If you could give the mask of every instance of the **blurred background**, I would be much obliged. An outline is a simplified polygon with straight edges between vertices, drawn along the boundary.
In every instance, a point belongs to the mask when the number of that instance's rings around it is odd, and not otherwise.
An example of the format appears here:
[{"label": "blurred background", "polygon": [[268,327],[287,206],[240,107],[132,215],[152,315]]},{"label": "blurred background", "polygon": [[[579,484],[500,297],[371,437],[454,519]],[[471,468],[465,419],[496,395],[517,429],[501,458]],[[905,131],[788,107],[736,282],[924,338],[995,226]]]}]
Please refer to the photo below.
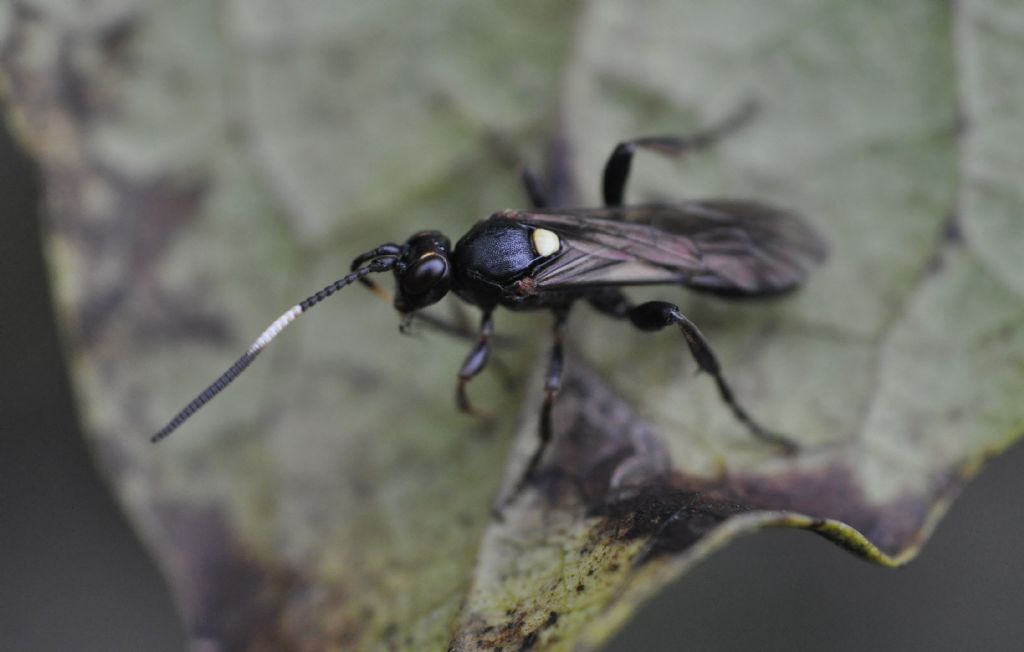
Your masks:
[{"label": "blurred background", "polygon": [[[4,197],[5,217],[0,222],[0,303],[4,308],[0,332],[0,583],[0,646],[7,650],[151,651],[184,649],[185,640],[165,586],[96,473],[81,436],[63,363],[40,247],[40,181],[32,165],[4,133],[0,133],[0,196]],[[1019,649],[1024,633],[1024,562],[1018,545],[1024,538],[1022,503],[1024,451],[1019,445],[991,463],[958,500],[918,559],[902,570],[873,567],[809,533],[779,530],[741,539],[711,557],[645,607],[607,649],[616,651],[825,649],[836,650],[890,649],[909,650]]]}]

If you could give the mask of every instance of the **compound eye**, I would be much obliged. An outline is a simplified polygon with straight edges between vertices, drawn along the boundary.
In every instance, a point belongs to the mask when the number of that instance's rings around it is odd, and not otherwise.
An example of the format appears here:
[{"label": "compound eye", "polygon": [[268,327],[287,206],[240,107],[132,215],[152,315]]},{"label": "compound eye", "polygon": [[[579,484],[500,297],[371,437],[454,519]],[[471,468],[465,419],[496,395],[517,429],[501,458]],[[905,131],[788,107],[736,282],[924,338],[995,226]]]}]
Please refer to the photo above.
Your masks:
[{"label": "compound eye", "polygon": [[410,295],[419,295],[429,291],[448,276],[448,262],[443,256],[436,254],[425,254],[409,268],[402,278],[401,283],[403,292]]}]

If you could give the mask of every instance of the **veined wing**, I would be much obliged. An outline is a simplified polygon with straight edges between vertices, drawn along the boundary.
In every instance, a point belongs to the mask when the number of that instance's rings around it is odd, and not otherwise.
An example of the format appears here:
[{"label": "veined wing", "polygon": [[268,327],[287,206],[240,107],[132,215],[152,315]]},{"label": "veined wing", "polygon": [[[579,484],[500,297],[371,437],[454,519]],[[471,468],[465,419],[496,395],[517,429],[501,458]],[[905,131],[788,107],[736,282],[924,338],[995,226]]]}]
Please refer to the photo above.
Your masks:
[{"label": "veined wing", "polygon": [[730,200],[712,200],[670,204],[651,204],[621,207],[562,211],[505,213],[519,221],[558,233],[562,243],[561,251],[532,274],[538,290],[548,290],[597,285],[627,285],[678,283],[702,291],[729,296],[762,296],[784,292],[798,286],[825,256],[828,248],[813,228],[801,216],[755,202]]}]

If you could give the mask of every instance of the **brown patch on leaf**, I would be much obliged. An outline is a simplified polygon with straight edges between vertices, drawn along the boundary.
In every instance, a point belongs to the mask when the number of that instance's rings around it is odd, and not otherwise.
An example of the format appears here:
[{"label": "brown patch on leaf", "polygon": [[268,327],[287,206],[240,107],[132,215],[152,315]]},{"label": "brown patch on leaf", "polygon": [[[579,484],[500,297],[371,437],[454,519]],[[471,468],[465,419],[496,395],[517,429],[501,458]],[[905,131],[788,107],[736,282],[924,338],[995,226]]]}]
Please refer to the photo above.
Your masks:
[{"label": "brown patch on leaf", "polygon": [[949,494],[959,487],[954,477],[935,477],[932,488],[921,494],[905,495],[887,504],[873,504],[866,497],[850,469],[835,461],[824,467],[808,467],[797,458],[786,468],[771,472],[727,473],[718,478],[690,477],[672,469],[667,450],[653,426],[640,418],[630,406],[595,370],[575,360],[555,407],[555,437],[546,460],[533,482],[554,509],[583,504],[589,517],[602,517],[589,549],[618,541],[650,539],[636,564],[662,555],[681,553],[733,516],[754,512],[793,512],[818,520],[808,528],[859,554],[867,554],[861,543],[840,537],[824,520],[840,521],[853,527],[890,558],[919,543],[925,534],[922,529],[937,495]]},{"label": "brown patch on leaf", "polygon": [[[826,467],[815,469],[796,469],[776,475],[730,476],[712,484],[699,485],[680,477],[676,482],[697,487],[706,494],[741,503],[752,510],[797,512],[814,518],[837,520],[854,527],[885,554],[894,557],[907,548],[918,544],[922,535],[921,529],[936,498],[959,488],[952,477],[939,477],[934,480],[932,490],[920,495],[909,493],[890,503],[876,504],[869,502],[849,469],[836,462]],[[845,546],[846,541],[836,541]]]},{"label": "brown patch on leaf", "polygon": [[591,514],[603,516],[604,520],[597,530],[599,539],[626,540],[641,538],[649,538],[649,544],[634,564],[665,554],[678,553],[689,548],[731,516],[748,511],[750,508],[738,502],[722,499],[699,492],[673,489],[670,485],[650,487],[632,496],[619,500],[614,500],[594,510]]},{"label": "brown patch on leaf", "polygon": [[[752,512],[792,512],[816,519],[809,529],[863,557],[867,552],[860,543],[836,537],[834,530],[826,526],[826,519],[842,522],[854,528],[887,556],[896,557],[904,550],[919,544],[924,535],[922,527],[932,506],[935,494],[905,496],[891,503],[876,505],[868,502],[848,469],[834,464],[823,469],[807,470],[794,469],[778,475],[734,475],[711,481],[689,477],[675,472],[667,483],[651,485],[624,499],[611,497],[608,503],[591,508],[591,514],[605,518],[597,530],[599,539],[615,540],[649,538],[649,544],[637,564],[662,555],[683,552],[732,516]],[[955,490],[957,485],[951,481],[941,483],[938,493]]]},{"label": "brown patch on leaf", "polygon": [[80,345],[88,347],[102,337],[111,322],[127,303],[142,303],[149,307],[137,316],[137,335],[142,338],[201,340],[219,343],[229,340],[230,330],[221,317],[197,313],[194,298],[169,291],[153,275],[155,263],[175,240],[175,235],[190,225],[198,216],[207,193],[205,182],[158,179],[149,181],[128,179],[109,170],[100,170],[100,178],[84,178],[74,171],[61,178],[65,183],[51,183],[51,195],[63,194],[50,200],[58,206],[73,207],[81,202],[87,184],[103,184],[115,198],[109,214],[102,217],[99,225],[77,219],[62,220],[63,212],[55,211],[55,218],[63,227],[59,230],[75,243],[76,249],[86,256],[117,266],[122,272],[113,277],[96,278],[98,286],[80,308],[79,319]]},{"label": "brown patch on leaf", "polygon": [[[78,282],[88,289],[78,312],[76,347],[89,348],[103,338],[113,321],[124,321],[123,310],[135,312],[136,335],[143,338],[206,340],[219,343],[228,340],[231,331],[220,317],[197,313],[194,298],[166,289],[153,274],[155,263],[175,241],[174,236],[198,218],[206,192],[205,182],[163,179],[145,180],[131,179],[96,164],[90,170],[50,166],[48,172],[47,198],[55,231],[68,240],[85,261],[95,261],[95,265],[86,266]],[[87,195],[96,192],[107,193],[111,198],[109,207],[85,220],[80,217],[88,204]]]},{"label": "brown patch on leaf", "polygon": [[359,619],[340,617],[340,609],[348,599],[340,586],[313,583],[297,570],[267,561],[244,547],[234,538],[222,512],[214,507],[197,508],[174,505],[157,510],[163,536],[157,543],[163,559],[172,566],[169,574],[193,645],[199,649],[236,650],[316,650],[334,647],[347,650],[366,634]]},{"label": "brown patch on leaf", "polygon": [[565,377],[553,411],[553,429],[556,434],[546,455],[546,462],[539,467],[533,484],[548,496],[549,502],[569,505],[582,499],[587,506],[605,504],[610,494],[620,495],[633,489],[664,483],[670,475],[671,462],[666,448],[650,423],[640,418],[630,404],[577,356]]},{"label": "brown patch on leaf", "polygon": [[947,215],[932,251],[926,269],[928,274],[936,274],[942,270],[947,256],[951,250],[965,246],[966,240],[959,214],[955,210],[951,210]]},{"label": "brown patch on leaf", "polygon": [[231,333],[221,318],[197,312],[195,298],[167,288],[151,275],[159,259],[200,213],[209,190],[207,180],[170,175],[143,177],[112,169],[94,150],[91,132],[97,119],[116,120],[121,100],[112,89],[111,71],[132,66],[133,44],[139,29],[138,17],[129,13],[111,16],[109,21],[65,33],[51,58],[32,56],[40,41],[50,40],[50,14],[20,3],[15,6],[7,36],[0,51],[0,68],[4,75],[4,91],[19,129],[15,130],[36,153],[45,176],[47,219],[55,234],[67,240],[80,259],[75,271],[78,296],[85,297],[78,309],[73,346],[91,348],[107,334],[112,323],[136,323],[136,336],[223,342]]},{"label": "brown patch on leaf", "polygon": [[266,565],[244,550],[233,537],[222,513],[214,508],[193,508],[177,505],[158,510],[164,538],[159,543],[164,558],[174,567],[169,576],[175,584],[175,592],[183,609],[187,629],[192,640],[213,643],[216,649],[269,649],[284,642],[280,628],[280,615],[284,608],[285,598],[299,582],[299,578],[289,571]]},{"label": "brown patch on leaf", "polygon": [[506,619],[502,623],[488,625],[483,623],[482,619],[476,619],[468,625],[467,629],[471,630],[471,634],[453,643],[449,648],[452,652],[462,650],[483,650],[527,652],[536,648],[545,632],[553,627],[559,622],[560,614],[553,610],[548,611],[544,620],[538,623],[536,614],[525,609],[511,609],[505,612]]}]

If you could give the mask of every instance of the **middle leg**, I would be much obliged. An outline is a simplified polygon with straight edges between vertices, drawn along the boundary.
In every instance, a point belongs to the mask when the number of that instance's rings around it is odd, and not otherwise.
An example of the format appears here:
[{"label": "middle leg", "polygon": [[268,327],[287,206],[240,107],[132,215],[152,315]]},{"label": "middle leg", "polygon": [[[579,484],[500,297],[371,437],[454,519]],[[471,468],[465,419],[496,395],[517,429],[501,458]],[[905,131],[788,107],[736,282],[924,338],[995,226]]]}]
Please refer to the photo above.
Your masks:
[{"label": "middle leg", "polygon": [[656,136],[644,137],[622,142],[617,145],[608,159],[603,173],[602,188],[605,205],[609,207],[617,207],[623,205],[625,188],[629,177],[633,157],[637,149],[645,149],[673,157],[680,157],[694,151],[709,148],[722,139],[748,123],[756,111],[756,104],[749,100],[719,123],[706,129],[687,136]]},{"label": "middle leg", "polygon": [[553,344],[550,352],[548,368],[545,376],[544,399],[541,408],[539,420],[539,441],[509,499],[513,498],[519,494],[528,482],[534,475],[553,437],[552,416],[552,410],[554,402],[560,388],[564,367],[564,352],[563,341],[566,328],[568,313],[567,309],[555,311],[555,322],[553,332]]}]

